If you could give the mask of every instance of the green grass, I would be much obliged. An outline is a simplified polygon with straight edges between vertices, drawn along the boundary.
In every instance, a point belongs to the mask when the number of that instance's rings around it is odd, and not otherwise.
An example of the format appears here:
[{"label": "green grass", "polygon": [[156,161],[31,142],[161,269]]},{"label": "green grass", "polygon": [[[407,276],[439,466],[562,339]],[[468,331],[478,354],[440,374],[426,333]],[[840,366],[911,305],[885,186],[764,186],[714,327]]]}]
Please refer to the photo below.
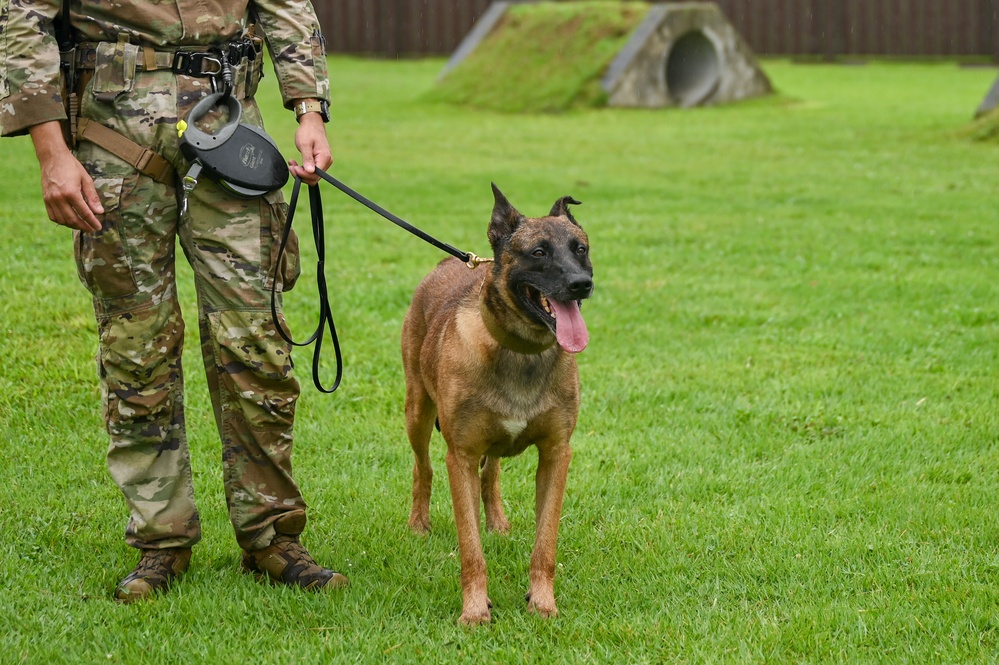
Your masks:
[{"label": "green grass", "polygon": [[506,112],[561,112],[571,108],[602,106],[607,99],[599,83],[613,59],[627,42],[631,34],[648,12],[649,4],[636,2],[587,1],[561,4],[552,2],[511,6],[501,22],[483,42],[427,95],[427,99]]},{"label": "green grass", "polygon": [[[347,572],[354,585],[343,593],[315,596],[259,586],[239,572],[237,550],[226,519],[216,436],[194,338],[188,343],[189,433],[205,536],[186,579],[169,595],[136,607],[119,607],[108,599],[114,584],[135,562],[123,541],[124,505],[106,472],[93,357],[97,340],[86,294],[75,278],[69,233],[45,220],[30,142],[4,139],[0,164],[0,286],[0,662],[468,662],[990,662],[999,650],[999,223],[999,150],[962,133],[995,72],[940,63],[845,67],[763,62],[780,95],[739,105],[691,111],[579,110],[556,116],[505,115],[425,101],[443,61],[379,62],[333,58],[335,173],[384,206],[461,248],[484,254],[493,180],[522,212],[537,216],[566,193],[585,202],[574,211],[591,237],[597,292],[585,308],[592,343],[579,358],[583,401],[560,536],[557,595],[562,616],[548,623],[527,614],[523,597],[532,537],[534,452],[504,463],[505,503],[515,531],[508,537],[485,536],[494,623],[476,630],[461,629],[456,541],[439,437],[435,439],[434,533],[423,539],[407,533],[411,462],[404,432],[398,334],[410,293],[442,255],[333,191],[325,192],[331,292],[345,351],[346,383],[333,398],[305,386],[297,424],[296,472],[312,508],[306,543],[320,560]],[[306,276],[286,304],[299,334],[316,319],[312,258]],[[267,78],[270,129],[290,155],[293,119],[280,111]],[[193,332],[193,294],[188,271],[181,293]]]}]

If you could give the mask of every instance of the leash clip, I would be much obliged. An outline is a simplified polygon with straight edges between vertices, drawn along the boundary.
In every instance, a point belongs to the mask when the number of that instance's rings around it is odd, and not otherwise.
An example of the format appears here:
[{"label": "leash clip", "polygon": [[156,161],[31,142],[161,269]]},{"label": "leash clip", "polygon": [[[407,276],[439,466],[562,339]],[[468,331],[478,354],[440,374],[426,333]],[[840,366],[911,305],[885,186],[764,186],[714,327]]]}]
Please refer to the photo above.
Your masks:
[{"label": "leash clip", "polygon": [[180,212],[181,219],[186,215],[188,207],[188,196],[194,190],[198,183],[198,178],[202,169],[200,162],[194,161],[182,180],[182,194]]},{"label": "leash clip", "polygon": [[465,262],[465,264],[468,268],[473,270],[483,263],[493,262],[494,258],[487,258],[479,257],[473,253],[469,252],[467,254],[468,258]]}]

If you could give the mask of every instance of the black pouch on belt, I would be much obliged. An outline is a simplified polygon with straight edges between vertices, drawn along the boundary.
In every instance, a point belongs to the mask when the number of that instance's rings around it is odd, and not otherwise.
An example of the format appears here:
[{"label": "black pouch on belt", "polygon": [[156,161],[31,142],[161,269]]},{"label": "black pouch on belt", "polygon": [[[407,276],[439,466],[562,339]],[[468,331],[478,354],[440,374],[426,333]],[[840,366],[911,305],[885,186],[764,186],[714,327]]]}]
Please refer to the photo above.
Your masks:
[{"label": "black pouch on belt", "polygon": [[[239,122],[243,109],[235,97],[219,92],[208,96],[197,104],[190,112],[187,119],[177,125],[181,152],[192,165],[200,165],[202,172],[232,194],[247,198],[258,196],[280,188],[288,181],[289,171],[286,162],[272,139],[260,129]],[[224,125],[213,135],[197,128],[195,123],[207,114],[214,106],[222,101],[228,106],[229,116]]]}]

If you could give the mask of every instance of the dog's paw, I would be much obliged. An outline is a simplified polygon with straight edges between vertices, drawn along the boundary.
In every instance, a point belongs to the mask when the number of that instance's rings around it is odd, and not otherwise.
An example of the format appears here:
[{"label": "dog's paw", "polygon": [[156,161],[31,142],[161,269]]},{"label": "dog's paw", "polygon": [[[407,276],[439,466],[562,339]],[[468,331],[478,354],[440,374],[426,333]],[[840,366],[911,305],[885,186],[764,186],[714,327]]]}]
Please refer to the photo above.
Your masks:
[{"label": "dog's paw", "polygon": [[555,602],[554,597],[550,595],[543,599],[538,596],[533,596],[529,592],[526,597],[529,613],[534,613],[544,619],[558,617],[558,611]]},{"label": "dog's paw", "polygon": [[421,518],[415,517],[411,517],[408,523],[411,531],[417,535],[426,535],[430,533],[431,529],[431,525],[429,517]]},{"label": "dog's paw", "polygon": [[497,518],[491,518],[487,514],[487,531],[503,535],[509,535],[512,526],[505,516],[495,517]]},{"label": "dog's paw", "polygon": [[491,620],[491,614],[488,608],[481,610],[464,610],[459,619],[459,624],[467,626],[474,626],[489,623]]}]

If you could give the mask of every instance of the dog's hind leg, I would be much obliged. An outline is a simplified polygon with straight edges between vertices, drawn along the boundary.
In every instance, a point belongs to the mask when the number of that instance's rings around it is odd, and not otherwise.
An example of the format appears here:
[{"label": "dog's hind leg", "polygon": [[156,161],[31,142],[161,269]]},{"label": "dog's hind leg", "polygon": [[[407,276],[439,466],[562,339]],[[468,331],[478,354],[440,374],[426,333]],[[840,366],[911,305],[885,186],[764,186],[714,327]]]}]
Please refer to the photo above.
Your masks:
[{"label": "dog's hind leg", "polygon": [[431,435],[437,415],[436,406],[422,387],[407,386],[406,402],[405,406],[407,434],[414,453],[413,483],[412,496],[413,501],[409,524],[412,531],[421,534],[429,532],[431,527],[429,511],[433,473],[429,452]]},{"label": "dog's hind leg", "polygon": [[486,527],[488,531],[506,534],[510,531],[510,524],[504,512],[501,499],[500,482],[500,458],[485,456],[482,463],[481,478],[481,493],[486,519]]}]

